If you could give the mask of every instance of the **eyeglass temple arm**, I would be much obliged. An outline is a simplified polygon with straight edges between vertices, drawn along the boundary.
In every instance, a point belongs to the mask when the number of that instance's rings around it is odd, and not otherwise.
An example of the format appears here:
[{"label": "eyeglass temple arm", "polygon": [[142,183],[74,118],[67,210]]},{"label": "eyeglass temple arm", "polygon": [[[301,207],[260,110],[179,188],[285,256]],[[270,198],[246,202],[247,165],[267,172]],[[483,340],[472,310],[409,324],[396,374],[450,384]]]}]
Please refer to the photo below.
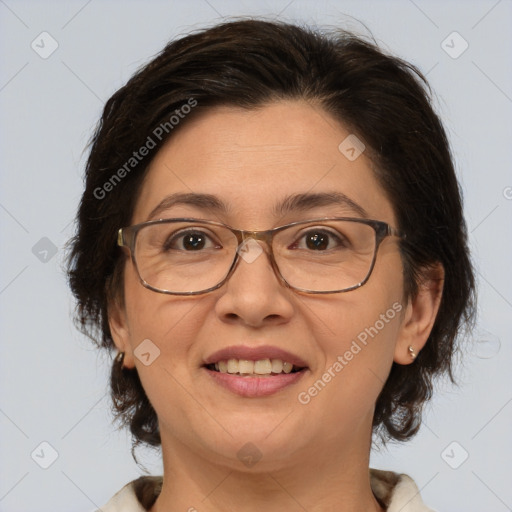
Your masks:
[{"label": "eyeglass temple arm", "polygon": [[406,237],[405,233],[404,233],[398,229],[395,228],[391,226],[388,226],[388,235],[391,236],[396,236],[400,238],[405,239]]},{"label": "eyeglass temple arm", "polygon": [[130,228],[130,227],[126,228],[121,228],[118,230],[117,237],[117,245],[121,247],[124,247],[131,248],[131,245],[133,237],[133,233]]}]

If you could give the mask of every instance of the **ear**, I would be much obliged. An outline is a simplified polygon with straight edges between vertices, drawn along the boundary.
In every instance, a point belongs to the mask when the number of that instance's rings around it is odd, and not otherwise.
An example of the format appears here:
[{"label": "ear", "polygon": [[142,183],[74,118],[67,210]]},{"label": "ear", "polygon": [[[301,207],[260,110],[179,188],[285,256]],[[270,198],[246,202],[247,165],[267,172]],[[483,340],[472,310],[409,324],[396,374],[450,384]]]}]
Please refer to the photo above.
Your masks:
[{"label": "ear", "polygon": [[110,330],[114,343],[120,352],[124,352],[123,367],[131,369],[135,367],[134,357],[130,340],[131,338],[130,331],[124,304],[120,303],[119,299],[113,299],[108,307],[108,318]]},{"label": "ear", "polygon": [[444,268],[440,262],[423,270],[423,277],[422,281],[419,285],[417,295],[413,298],[409,298],[405,311],[395,347],[394,361],[399,364],[406,365],[411,363],[415,360],[411,355],[410,348],[411,346],[417,356],[426,343],[434,324],[440,305],[443,291],[444,281]]}]

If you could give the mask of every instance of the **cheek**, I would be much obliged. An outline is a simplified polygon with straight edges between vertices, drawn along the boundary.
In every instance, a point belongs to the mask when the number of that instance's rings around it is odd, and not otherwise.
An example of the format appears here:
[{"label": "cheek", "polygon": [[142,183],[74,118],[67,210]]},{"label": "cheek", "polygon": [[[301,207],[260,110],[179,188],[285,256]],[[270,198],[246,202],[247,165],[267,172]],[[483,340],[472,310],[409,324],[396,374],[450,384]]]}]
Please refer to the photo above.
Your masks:
[{"label": "cheek", "polygon": [[304,421],[317,422],[320,417],[325,435],[333,435],[332,426],[336,425],[336,435],[350,437],[360,427],[364,428],[371,420],[376,400],[384,385],[393,362],[394,347],[400,324],[399,318],[402,305],[398,302],[385,303],[382,308],[376,308],[373,301],[370,308],[363,306],[346,308],[343,314],[338,314],[336,322],[330,324],[337,335],[324,338],[322,343],[325,351],[325,367],[318,369],[314,376],[299,392],[297,399],[300,405],[309,409]]},{"label": "cheek", "polygon": [[[127,278],[126,283],[126,306],[130,321],[130,342],[135,355],[135,364],[145,393],[156,412],[161,430],[191,444],[197,443],[197,439],[210,438],[213,434],[223,436],[214,417],[206,414],[202,404],[203,400],[197,398],[198,392],[195,384],[200,358],[196,341],[201,338],[201,333],[209,312],[213,310],[213,297],[208,295],[186,298],[156,293]],[[146,346],[144,352],[150,352],[150,361],[144,361],[144,357],[139,358],[142,339]]]},{"label": "cheek", "polygon": [[372,413],[375,402],[384,385],[392,365],[395,345],[400,330],[402,313],[405,309],[403,298],[403,283],[400,257],[396,252],[392,255],[385,255],[375,268],[369,281],[361,288],[316,304],[311,303],[310,307],[316,314],[317,344],[323,348],[325,367],[319,368],[309,387],[301,389],[302,394],[298,396],[299,403],[314,408],[313,418],[318,413],[333,424],[347,423],[347,418],[367,418]]},{"label": "cheek", "polygon": [[204,322],[211,299],[207,296],[189,297],[181,297],[157,293],[142,286],[132,270],[128,270],[125,279],[125,301],[129,330],[129,341],[134,357],[135,364],[144,387],[149,396],[152,392],[158,392],[158,385],[168,381],[175,375],[183,380],[195,359],[191,353],[194,349],[194,342]]},{"label": "cheek", "polygon": [[125,275],[125,301],[132,348],[135,349],[142,339],[149,338],[163,351],[168,350],[173,341],[185,338],[194,332],[200,324],[195,313],[191,313],[200,304],[205,301],[203,296],[193,297],[184,297],[162,294],[148,289],[141,285],[132,266],[128,266]]},{"label": "cheek", "polygon": [[[335,362],[341,362],[343,369],[339,368],[337,373],[351,374],[354,369],[364,367],[373,370],[377,375],[382,376],[381,368],[388,369],[393,359],[394,348],[400,328],[401,311],[405,308],[397,294],[386,294],[382,296],[372,295],[368,297],[366,292],[359,295],[359,291],[354,291],[350,301],[338,301],[318,309],[317,322],[317,344],[324,350],[326,368],[332,367]],[[362,377],[359,373],[354,375],[355,381]]]},{"label": "cheek", "polygon": [[380,254],[372,274],[364,286],[346,293],[330,296],[324,299],[310,298],[308,306],[315,314],[310,317],[316,319],[316,332],[321,333],[322,343],[332,360],[348,351],[347,356],[349,360],[381,359],[388,351],[391,359],[400,326],[401,314],[405,309],[403,294],[403,281],[401,260],[396,250],[392,253],[384,251]]},{"label": "cheek", "polygon": [[195,371],[197,367],[198,356],[195,352],[194,342],[198,337],[208,310],[207,297],[182,298],[153,292],[135,282],[133,289],[127,278],[126,306],[130,324],[130,342],[137,371],[146,395],[157,413],[159,420],[164,422],[168,428],[173,429],[182,422],[176,422],[176,417],[187,418],[186,423],[201,423],[201,413],[191,393],[194,386]]}]

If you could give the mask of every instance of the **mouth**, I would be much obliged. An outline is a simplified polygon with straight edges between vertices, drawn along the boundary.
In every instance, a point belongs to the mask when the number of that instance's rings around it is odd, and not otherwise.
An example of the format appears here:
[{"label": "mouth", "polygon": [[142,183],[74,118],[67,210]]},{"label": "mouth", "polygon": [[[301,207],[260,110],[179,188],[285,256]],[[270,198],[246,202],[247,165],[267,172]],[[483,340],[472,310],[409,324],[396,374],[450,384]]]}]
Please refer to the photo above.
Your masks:
[{"label": "mouth", "polygon": [[303,360],[292,354],[276,347],[249,347],[237,346],[219,351],[209,357],[202,366],[215,383],[236,394],[245,397],[262,397],[271,395],[297,382],[304,376],[309,369]]},{"label": "mouth", "polygon": [[245,377],[260,377],[265,378],[272,377],[283,374],[297,373],[306,370],[306,367],[301,367],[280,359],[261,359],[254,361],[246,359],[236,359],[233,358],[225,360],[220,360],[217,362],[204,365],[205,368],[211,371],[220,373],[240,376]]}]

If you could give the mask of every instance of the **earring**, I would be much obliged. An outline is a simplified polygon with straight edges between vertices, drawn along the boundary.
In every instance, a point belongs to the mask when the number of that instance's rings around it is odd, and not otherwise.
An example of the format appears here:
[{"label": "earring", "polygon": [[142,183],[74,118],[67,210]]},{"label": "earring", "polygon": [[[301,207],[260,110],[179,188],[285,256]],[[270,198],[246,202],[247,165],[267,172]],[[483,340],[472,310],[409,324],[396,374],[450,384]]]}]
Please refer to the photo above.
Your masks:
[{"label": "earring", "polygon": [[417,356],[417,354],[415,352],[413,347],[411,346],[409,346],[408,349],[409,352],[413,361],[414,361]]},{"label": "earring", "polygon": [[119,352],[116,357],[115,360],[115,364],[118,364],[122,366],[125,354],[125,352]]}]

